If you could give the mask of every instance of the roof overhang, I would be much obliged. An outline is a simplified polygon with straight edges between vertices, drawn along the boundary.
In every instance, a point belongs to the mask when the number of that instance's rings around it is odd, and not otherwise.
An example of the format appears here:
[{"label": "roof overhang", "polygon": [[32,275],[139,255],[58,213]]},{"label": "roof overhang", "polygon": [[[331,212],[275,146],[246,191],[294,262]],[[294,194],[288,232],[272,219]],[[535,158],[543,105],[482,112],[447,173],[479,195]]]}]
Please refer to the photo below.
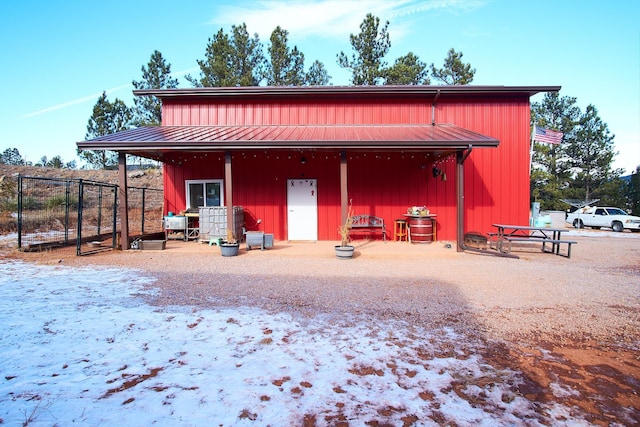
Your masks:
[{"label": "roof overhang", "polygon": [[416,96],[420,97],[429,96],[464,95],[462,96],[489,95],[496,96],[513,95],[530,97],[539,93],[552,92],[557,92],[562,88],[558,86],[510,86],[488,85],[397,85],[370,85],[368,86],[256,86],[234,87],[216,87],[173,89],[156,89],[134,90],[134,95],[141,96],[153,96],[163,99],[189,97],[207,97],[211,98],[226,97],[250,97],[309,96],[354,96],[369,95],[396,96],[400,95],[404,97]]},{"label": "roof overhang", "polygon": [[223,126],[169,126],[143,127],[120,132],[77,143],[78,148],[82,150],[105,150],[118,151],[149,157],[148,153],[154,153],[153,158],[172,152],[199,151],[266,150],[317,150],[382,151],[458,151],[467,149],[470,145],[476,147],[497,147],[499,143],[497,139],[474,132],[452,124],[407,124],[403,125],[245,125]]}]

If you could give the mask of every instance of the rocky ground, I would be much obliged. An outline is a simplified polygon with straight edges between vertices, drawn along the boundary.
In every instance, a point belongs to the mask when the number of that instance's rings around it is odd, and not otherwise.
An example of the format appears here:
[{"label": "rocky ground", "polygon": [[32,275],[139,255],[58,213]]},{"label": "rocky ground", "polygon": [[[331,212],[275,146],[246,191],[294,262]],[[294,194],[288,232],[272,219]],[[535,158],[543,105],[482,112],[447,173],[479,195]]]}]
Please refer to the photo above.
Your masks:
[{"label": "rocky ground", "polygon": [[[27,166],[16,166],[0,164],[0,177],[15,179],[19,173],[24,176],[69,179],[83,179],[114,184],[118,184],[118,170],[72,169],[62,169]],[[130,171],[128,177],[128,185],[139,187],[162,188],[163,184],[162,178],[161,169],[147,169],[143,171],[141,170]]]}]

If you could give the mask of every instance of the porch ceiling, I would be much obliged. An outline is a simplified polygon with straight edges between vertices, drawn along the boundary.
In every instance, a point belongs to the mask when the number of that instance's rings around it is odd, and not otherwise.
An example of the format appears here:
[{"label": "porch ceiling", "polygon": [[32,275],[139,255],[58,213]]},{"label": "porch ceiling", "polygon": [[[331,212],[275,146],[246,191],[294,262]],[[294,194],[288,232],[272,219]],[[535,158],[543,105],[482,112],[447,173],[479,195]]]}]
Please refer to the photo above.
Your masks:
[{"label": "porch ceiling", "polygon": [[475,147],[497,147],[499,143],[497,139],[474,132],[452,124],[417,124],[397,125],[245,125],[223,126],[169,126],[143,127],[120,132],[77,143],[78,148],[85,150],[104,150],[121,151],[134,154],[149,152],[164,153],[175,151],[205,151],[266,149],[327,150],[337,149],[344,150],[411,150],[415,151],[462,150],[471,145]]}]

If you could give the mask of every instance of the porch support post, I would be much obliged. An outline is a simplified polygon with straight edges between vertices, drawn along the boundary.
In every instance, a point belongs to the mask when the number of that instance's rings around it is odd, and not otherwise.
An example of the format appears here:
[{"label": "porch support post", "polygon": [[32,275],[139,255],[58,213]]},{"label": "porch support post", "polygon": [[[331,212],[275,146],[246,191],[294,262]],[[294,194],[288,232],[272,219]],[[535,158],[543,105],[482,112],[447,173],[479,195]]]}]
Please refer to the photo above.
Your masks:
[{"label": "porch support post", "polygon": [[121,227],[121,250],[129,250],[129,232],[128,209],[127,178],[126,152],[118,151],[118,187],[119,211]]},{"label": "porch support post", "polygon": [[463,252],[464,214],[464,165],[461,161],[462,157],[462,151],[457,151],[456,156],[456,208],[457,215],[456,226],[457,252]]},{"label": "porch support post", "polygon": [[231,230],[234,234],[233,238],[240,239],[241,236],[235,236],[235,230],[233,222],[234,215],[233,208],[232,178],[232,171],[231,152],[225,152],[225,189],[226,211],[226,217],[227,231]]},{"label": "porch support post", "polygon": [[348,198],[347,175],[347,165],[346,152],[341,150],[340,157],[340,188],[341,210],[341,224],[345,224],[348,212],[348,205],[349,203]]},{"label": "porch support post", "polygon": [[456,176],[457,222],[456,220],[457,228],[456,236],[457,242],[457,252],[464,252],[464,174],[464,162],[468,157],[472,150],[472,145],[469,145],[467,151],[456,151]]}]

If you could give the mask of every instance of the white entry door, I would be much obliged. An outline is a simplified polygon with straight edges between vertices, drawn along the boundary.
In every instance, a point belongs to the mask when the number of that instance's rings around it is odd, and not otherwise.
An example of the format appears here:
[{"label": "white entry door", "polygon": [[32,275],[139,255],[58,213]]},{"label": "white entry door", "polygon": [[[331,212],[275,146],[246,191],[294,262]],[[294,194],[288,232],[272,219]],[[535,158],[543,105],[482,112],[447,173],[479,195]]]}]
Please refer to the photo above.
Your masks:
[{"label": "white entry door", "polygon": [[288,220],[288,240],[307,240],[316,241],[318,237],[317,187],[317,179],[300,179],[291,179],[287,180],[287,198]]}]

